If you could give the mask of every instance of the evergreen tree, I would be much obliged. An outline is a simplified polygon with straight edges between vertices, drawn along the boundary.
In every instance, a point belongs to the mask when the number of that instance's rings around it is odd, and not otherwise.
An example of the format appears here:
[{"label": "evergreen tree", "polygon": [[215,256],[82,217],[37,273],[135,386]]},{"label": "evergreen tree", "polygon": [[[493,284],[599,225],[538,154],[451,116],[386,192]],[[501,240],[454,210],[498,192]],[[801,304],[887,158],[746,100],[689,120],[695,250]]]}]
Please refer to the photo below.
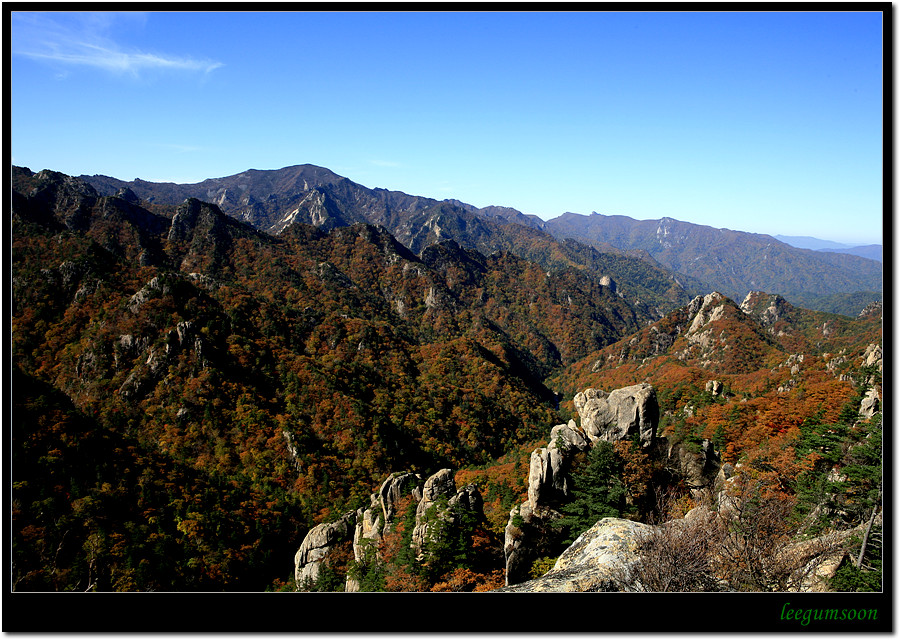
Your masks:
[{"label": "evergreen tree", "polygon": [[567,529],[567,536],[564,543],[569,545],[579,535],[591,527],[600,519],[606,517],[620,517],[625,505],[626,488],[621,479],[622,463],[611,443],[599,440],[591,450],[586,461],[573,475],[573,488],[571,492],[572,500],[559,509],[564,515],[553,524]]}]

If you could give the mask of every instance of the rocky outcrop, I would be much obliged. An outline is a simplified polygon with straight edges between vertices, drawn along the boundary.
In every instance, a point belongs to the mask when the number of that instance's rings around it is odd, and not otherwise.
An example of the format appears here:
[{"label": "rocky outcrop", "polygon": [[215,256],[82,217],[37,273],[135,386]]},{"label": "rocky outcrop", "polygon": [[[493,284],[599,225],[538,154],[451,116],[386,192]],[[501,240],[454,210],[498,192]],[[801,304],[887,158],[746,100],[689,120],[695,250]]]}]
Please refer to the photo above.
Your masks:
[{"label": "rocky outcrop", "polygon": [[[393,528],[399,503],[409,495],[418,502],[422,500],[423,492],[423,479],[418,473],[393,473],[383,482],[378,491],[370,495],[370,507],[358,509],[355,513],[355,526],[353,532],[353,553],[355,562],[363,562],[370,548],[378,555],[378,544]],[[345,591],[354,592],[359,590],[359,583],[348,575],[345,586]]]},{"label": "rocky outcrop", "polygon": [[528,480],[528,498],[526,502],[513,508],[504,535],[504,552],[506,560],[506,584],[513,584],[526,580],[532,562],[546,553],[557,544],[560,533],[551,523],[561,516],[555,509],[565,502],[569,496],[571,480],[569,474],[571,462],[579,452],[587,451],[599,440],[613,442],[638,438],[644,447],[652,447],[655,442],[655,433],[659,418],[659,407],[654,388],[648,384],[640,384],[610,391],[589,388],[575,395],[574,404],[581,420],[580,426],[572,419],[568,424],[553,426],[547,446],[535,449],[531,455]]},{"label": "rocky outcrop", "polygon": [[873,387],[869,388],[861,402],[859,413],[860,417],[864,419],[870,419],[880,410],[881,402],[881,398],[877,389]]},{"label": "rocky outcrop", "polygon": [[416,511],[416,522],[412,537],[412,545],[415,549],[419,560],[424,560],[427,543],[436,525],[438,520],[453,524],[455,519],[453,506],[461,503],[465,508],[481,510],[481,499],[474,485],[469,485],[457,492],[455,485],[452,470],[448,469],[442,469],[427,479],[422,492],[422,497],[418,504]]},{"label": "rocky outcrop", "polygon": [[770,294],[760,291],[750,291],[739,306],[744,313],[755,317],[773,333],[772,325],[787,317],[794,307],[779,294]]},{"label": "rocky outcrop", "polygon": [[659,421],[659,409],[655,389],[647,383],[643,383],[615,390],[609,393],[596,389],[588,389],[577,394],[574,399],[575,407],[581,417],[581,428],[590,440],[592,444],[598,440],[612,442],[629,439],[637,436],[644,447],[650,446],[653,442],[657,425]]},{"label": "rocky outcrop", "polygon": [[560,556],[551,570],[542,577],[499,589],[500,592],[600,592],[621,591],[627,589],[622,577],[629,575],[633,567],[639,560],[637,549],[640,538],[653,528],[649,525],[618,518],[602,518],[590,529],[579,536]]},{"label": "rocky outcrop", "polygon": [[[409,496],[417,503],[415,527],[413,531],[411,545],[415,550],[420,561],[426,560],[428,542],[438,520],[453,525],[461,510],[468,510],[477,514],[482,512],[482,498],[477,488],[470,484],[457,491],[452,470],[442,469],[425,480],[417,473],[395,473],[390,475],[370,498],[369,506],[345,513],[337,521],[318,525],[309,531],[295,556],[295,582],[297,590],[306,590],[318,578],[321,565],[336,546],[352,541],[353,555],[357,563],[367,560],[372,549],[378,557],[378,543],[391,532],[397,518],[400,503]],[[359,583],[348,575],[344,591],[359,591]]]},{"label": "rocky outcrop", "polygon": [[864,307],[857,317],[860,318],[864,318],[874,316],[883,316],[883,303],[880,301],[877,301],[870,303],[865,307]]},{"label": "rocky outcrop", "polygon": [[537,559],[552,553],[558,543],[558,532],[553,529],[552,522],[560,517],[560,513],[548,507],[538,505],[534,507],[527,501],[511,509],[510,517],[504,532],[505,579],[507,585],[519,583],[527,579],[532,563]]},{"label": "rocky outcrop", "polygon": [[883,372],[883,351],[881,345],[875,344],[870,344],[867,348],[863,355],[862,367],[877,367],[879,372]]},{"label": "rocky outcrop", "polygon": [[347,539],[353,527],[352,520],[355,512],[349,512],[335,522],[320,524],[310,530],[295,555],[295,579],[298,589],[303,589],[307,583],[315,582],[319,575],[320,568],[328,553],[333,546]]},{"label": "rocky outcrop", "polygon": [[722,382],[718,380],[710,380],[706,382],[705,389],[708,392],[714,397],[720,396],[724,391],[724,386]]},{"label": "rocky outcrop", "polygon": [[568,473],[569,461],[573,452],[588,449],[591,445],[590,439],[581,428],[576,425],[573,420],[566,425],[557,425],[551,430],[549,446],[536,449],[531,453],[528,482],[528,502],[532,509],[540,505],[556,505],[568,496],[569,488]]},{"label": "rocky outcrop", "polygon": [[698,445],[692,445],[682,442],[671,444],[664,438],[659,442],[666,447],[665,456],[670,468],[676,469],[685,486],[698,498],[704,489],[712,489],[721,483],[718,478],[721,470],[721,462],[720,457],[709,440],[702,440]]}]

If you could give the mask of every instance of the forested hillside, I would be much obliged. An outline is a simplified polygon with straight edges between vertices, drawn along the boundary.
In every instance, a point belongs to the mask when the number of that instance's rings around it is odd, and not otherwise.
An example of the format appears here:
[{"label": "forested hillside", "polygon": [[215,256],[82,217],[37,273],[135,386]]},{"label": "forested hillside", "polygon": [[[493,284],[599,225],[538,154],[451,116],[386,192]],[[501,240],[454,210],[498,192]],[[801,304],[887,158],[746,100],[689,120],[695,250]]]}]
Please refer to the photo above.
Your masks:
[{"label": "forested hillside", "polygon": [[[369,495],[373,481],[399,467],[431,471],[441,467],[488,462],[540,433],[555,417],[556,396],[542,383],[548,373],[642,326],[652,318],[580,268],[550,271],[502,251],[487,257],[448,241],[414,255],[384,230],[363,224],[330,231],[294,224],[276,238],[226,216],[214,205],[191,199],[176,207],[171,218],[146,210],[131,191],[103,198],[81,180],[50,172],[15,174],[13,201],[13,360],[17,409],[14,414],[15,582],[23,589],[131,588],[138,589],[259,589],[288,573],[284,563],[301,531]],[[71,475],[82,451],[92,452],[99,469]],[[171,547],[172,568],[155,567],[152,556]]]},{"label": "forested hillside", "polygon": [[[587,387],[611,389],[646,381],[652,384],[662,412],[658,435],[697,450],[707,440],[727,463],[759,471],[798,515],[856,525],[872,511],[880,477],[881,308],[855,319],[797,308],[780,297],[754,292],[739,304],[716,292],[690,299],[675,277],[641,258],[553,240],[535,228],[484,219],[507,230],[491,237],[491,252],[449,237],[409,247],[381,226],[365,223],[317,226],[294,221],[273,236],[195,197],[175,204],[149,203],[128,188],[104,196],[83,180],[48,171],[14,170],[11,210],[12,366],[12,583],[15,590],[257,591],[296,588],[291,560],[310,531],[370,506],[372,493],[401,471],[421,479],[417,504],[398,495],[395,528],[384,530],[382,561],[337,554],[333,575],[310,587],[340,590],[349,578],[372,589],[479,590],[498,586],[504,570],[502,534],[528,486],[529,453],[546,441],[550,428],[574,417],[573,396]],[[679,480],[633,442],[604,446],[597,466],[616,487],[616,513],[639,519],[653,515],[654,482]],[[450,532],[439,548],[420,543],[433,560],[409,554],[409,539],[422,525]],[[427,219],[461,221],[452,203],[437,203]],[[871,587],[871,577],[858,570],[845,583]],[[529,570],[547,570],[548,555]]]},{"label": "forested hillside", "polygon": [[141,180],[127,182],[105,176],[80,176],[102,195],[112,195],[125,188],[141,199],[149,209],[168,216],[187,197],[215,203],[223,213],[276,236],[293,223],[306,223],[324,231],[357,223],[364,223],[382,226],[402,244],[416,254],[434,243],[453,240],[463,247],[488,255],[502,251],[536,263],[551,271],[572,267],[613,279],[619,291],[633,304],[645,305],[649,312],[659,316],[708,288],[704,283],[685,275],[674,275],[654,261],[646,252],[623,251],[607,244],[595,247],[572,241],[558,241],[543,229],[543,221],[506,207],[486,207],[481,209],[455,200],[437,200],[378,188],[369,189],[320,166],[299,165],[276,170],[249,170],[237,175],[211,179],[195,184],[153,183]]},{"label": "forested hillside", "polygon": [[567,213],[545,223],[545,229],[559,238],[570,238],[587,243],[611,244],[624,250],[644,250],[661,264],[676,272],[686,274],[735,299],[742,299],[749,291],[760,290],[782,295],[794,303],[822,310],[844,313],[848,294],[864,298],[862,305],[850,310],[849,315],[856,315],[867,303],[879,300],[883,284],[882,264],[859,256],[794,248],[767,235],[693,224],[663,217],[658,220],[635,220],[626,216],[593,214],[589,216]]}]

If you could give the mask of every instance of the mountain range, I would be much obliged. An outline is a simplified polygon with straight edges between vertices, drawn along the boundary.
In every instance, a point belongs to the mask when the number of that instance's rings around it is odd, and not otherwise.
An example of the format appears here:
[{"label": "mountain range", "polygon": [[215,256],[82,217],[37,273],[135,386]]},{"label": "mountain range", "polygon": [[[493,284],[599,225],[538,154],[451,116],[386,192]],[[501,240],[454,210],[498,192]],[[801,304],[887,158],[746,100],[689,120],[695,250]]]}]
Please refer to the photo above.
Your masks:
[{"label": "mountain range", "polygon": [[[367,188],[324,168],[311,165],[299,165],[276,170],[248,170],[233,176],[209,179],[195,184],[152,183],[140,180],[127,182],[104,176],[80,176],[102,195],[111,195],[124,187],[162,214],[189,197],[214,203],[226,214],[276,236],[292,222],[303,222],[325,230],[360,222],[383,226],[400,242],[416,254],[431,243],[452,238],[462,246],[487,254],[504,249],[551,269],[570,264],[602,272],[610,260],[627,270],[626,263],[638,260],[666,270],[685,294],[641,291],[638,297],[664,311],[667,303],[680,304],[693,295],[716,289],[738,300],[754,289],[781,294],[799,306],[853,315],[882,294],[883,267],[878,261],[840,253],[826,253],[793,247],[770,236],[697,225],[668,218],[638,221],[624,216],[583,215],[567,213],[546,222],[508,207],[494,206],[479,208],[454,200],[437,200],[388,190]],[[621,290],[641,290],[638,281],[621,281]]]},{"label": "mountain range", "polygon": [[856,255],[878,261],[883,261],[883,246],[880,244],[858,245],[854,245],[830,241],[808,236],[791,236],[775,235],[774,237],[780,241],[795,247],[828,252],[847,253],[847,254]]},{"label": "mountain range", "polygon": [[[527,488],[530,456],[552,428],[572,417],[572,397],[585,388],[652,382],[661,414],[659,433],[697,446],[710,440],[729,462],[763,460],[789,485],[797,468],[823,484],[851,447],[838,447],[815,469],[801,444],[827,449],[803,430],[844,420],[849,434],[869,386],[880,394],[881,303],[847,316],[802,308],[777,293],[752,292],[735,300],[694,277],[665,269],[646,246],[623,249],[553,237],[538,221],[501,207],[484,209],[363,187],[320,168],[306,166],[204,182],[205,200],[189,194],[199,186],[129,183],[14,167],[11,176],[12,582],[15,590],[256,591],[294,587],[290,561],[311,529],[371,504],[372,492],[401,469],[429,478],[447,468],[479,481],[484,502],[473,539],[457,539],[454,547],[478,551],[478,581],[490,586],[502,569],[503,529]],[[428,589],[466,576],[467,566],[430,566]],[[695,230],[667,222],[656,237],[686,245]],[[868,502],[842,507],[855,521],[867,514]],[[871,432],[868,425],[845,436],[857,444]],[[763,459],[770,442],[780,446],[777,457]],[[853,282],[849,273],[836,268],[840,282]],[[717,380],[724,392],[707,390]]]},{"label": "mountain range", "polygon": [[879,299],[882,288],[883,268],[881,263],[861,257],[839,253],[828,253],[792,247],[770,236],[691,224],[670,218],[638,221],[624,216],[584,215],[568,213],[547,222],[547,229],[557,237],[571,238],[590,244],[611,244],[622,249],[644,250],[660,263],[676,272],[687,274],[709,284],[714,289],[739,300],[755,289],[780,294],[797,304],[808,308],[844,312],[828,301],[828,296],[866,292],[866,303]]}]

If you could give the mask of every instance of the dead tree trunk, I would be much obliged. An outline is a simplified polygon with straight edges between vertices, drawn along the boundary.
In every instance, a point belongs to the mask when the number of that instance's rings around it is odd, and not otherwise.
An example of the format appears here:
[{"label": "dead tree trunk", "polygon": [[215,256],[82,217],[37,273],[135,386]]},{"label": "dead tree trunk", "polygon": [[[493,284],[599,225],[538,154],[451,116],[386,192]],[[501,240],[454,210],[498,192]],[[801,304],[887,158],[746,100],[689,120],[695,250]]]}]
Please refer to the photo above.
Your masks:
[{"label": "dead tree trunk", "polygon": [[875,518],[882,498],[883,484],[883,479],[879,485],[879,492],[869,520],[867,526],[862,542],[861,549],[855,564],[858,569],[861,568],[863,559],[867,548],[868,541]]}]

